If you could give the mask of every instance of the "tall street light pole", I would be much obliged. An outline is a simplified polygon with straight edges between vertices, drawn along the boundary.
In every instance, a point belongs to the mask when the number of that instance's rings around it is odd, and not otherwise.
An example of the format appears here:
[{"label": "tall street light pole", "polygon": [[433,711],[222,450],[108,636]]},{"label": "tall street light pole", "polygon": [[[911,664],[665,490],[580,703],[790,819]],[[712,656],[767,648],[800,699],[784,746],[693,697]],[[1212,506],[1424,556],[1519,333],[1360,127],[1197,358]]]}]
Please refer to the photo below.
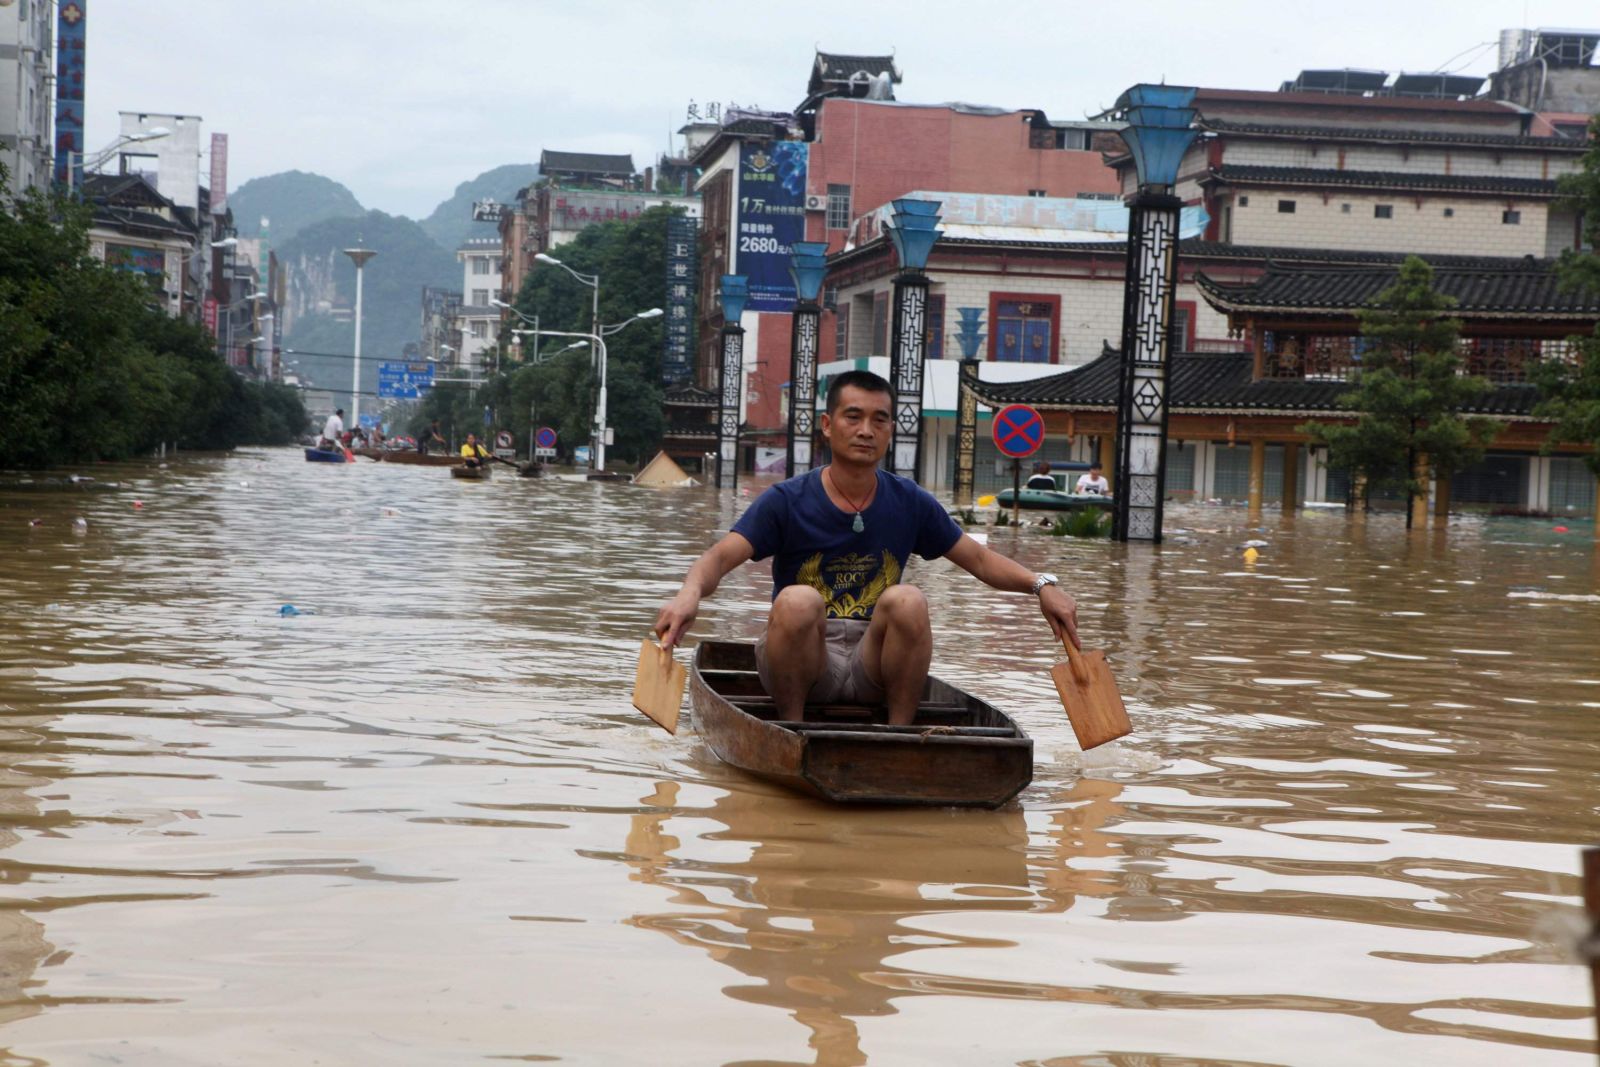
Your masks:
[{"label": "tall street light pole", "polygon": [[663,311],[659,308],[653,308],[637,314],[621,323],[601,327],[598,332],[590,333],[542,330],[542,336],[582,338],[579,344],[589,343],[594,346],[599,363],[600,378],[594,425],[595,436],[591,449],[591,454],[596,474],[605,472],[607,425],[607,350],[604,338],[618,332],[633,322],[662,317]]},{"label": "tall street light pole", "polygon": [[891,385],[894,391],[894,424],[890,458],[891,472],[916,481],[919,477],[922,439],[923,365],[926,356],[928,279],[924,271],[932,248],[943,232],[937,229],[941,202],[907,198],[893,200],[893,219],[887,230],[901,266],[893,282],[895,303],[891,347]]},{"label": "tall street light pole", "polygon": [[1173,194],[1180,163],[1198,133],[1193,129],[1195,88],[1140,83],[1121,95],[1115,107],[1128,124],[1120,133],[1129,148],[1137,171],[1137,189],[1131,196],[1121,341],[1121,372],[1116,433],[1116,471],[1113,537],[1119,541],[1161,541],[1169,402],[1168,361],[1177,265],[1178,224],[1183,201]]},{"label": "tall street light pole", "polygon": [[736,488],[738,459],[740,398],[742,382],[744,331],[740,322],[749,294],[748,277],[740,275],[721,275],[719,296],[723,317],[721,332],[722,354],[718,388],[719,402],[717,431],[718,451],[716,486],[719,490]]},{"label": "tall street light pole", "polygon": [[356,297],[354,339],[354,360],[351,408],[351,428],[359,426],[360,386],[362,345],[363,277],[365,263],[377,254],[374,250],[363,248],[343,249],[344,253],[354,262],[356,271]]},{"label": "tall street light pole", "polygon": [[790,271],[796,286],[797,299],[792,316],[790,379],[790,403],[785,477],[794,477],[809,471],[813,465],[814,425],[821,309],[817,301],[826,273],[827,242],[800,242],[792,243]]},{"label": "tall street light pole", "polygon": [[575,270],[557,258],[542,252],[534,256],[535,261],[559,266],[581,283],[592,288],[591,321],[591,332],[597,332],[601,329],[598,317],[598,308],[600,277],[598,274],[586,274]]}]

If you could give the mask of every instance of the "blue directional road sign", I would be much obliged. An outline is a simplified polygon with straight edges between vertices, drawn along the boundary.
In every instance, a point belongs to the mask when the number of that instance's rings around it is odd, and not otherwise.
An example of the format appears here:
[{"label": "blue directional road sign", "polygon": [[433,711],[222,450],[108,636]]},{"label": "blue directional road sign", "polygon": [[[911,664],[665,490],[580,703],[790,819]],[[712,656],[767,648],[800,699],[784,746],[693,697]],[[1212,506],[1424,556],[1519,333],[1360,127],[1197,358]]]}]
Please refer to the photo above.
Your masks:
[{"label": "blue directional road sign", "polygon": [[1017,459],[1031,455],[1041,447],[1044,437],[1044,426],[1042,418],[1038,411],[1030,406],[1022,404],[1014,404],[1003,408],[995,414],[992,427],[992,436],[997,448],[1006,456]]},{"label": "blue directional road sign", "polygon": [[378,396],[384,398],[417,399],[434,386],[434,363],[422,363],[380,362],[379,369]]}]

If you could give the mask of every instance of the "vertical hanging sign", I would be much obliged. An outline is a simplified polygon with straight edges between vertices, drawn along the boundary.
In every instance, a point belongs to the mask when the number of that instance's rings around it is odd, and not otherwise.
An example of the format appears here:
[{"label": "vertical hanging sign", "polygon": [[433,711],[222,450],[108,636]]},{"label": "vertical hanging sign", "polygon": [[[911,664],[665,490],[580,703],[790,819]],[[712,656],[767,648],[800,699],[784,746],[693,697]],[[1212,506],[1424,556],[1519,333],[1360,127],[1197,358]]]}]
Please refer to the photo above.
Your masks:
[{"label": "vertical hanging sign", "polygon": [[220,215],[225,213],[227,204],[227,187],[228,135],[224,133],[212,133],[210,145],[210,209],[212,214]]},{"label": "vertical hanging sign", "polygon": [[790,272],[792,244],[804,239],[804,201],[809,146],[803,142],[784,142],[760,143],[745,142],[741,145],[740,156],[735,253],[729,270],[749,278],[750,295],[746,310],[791,313],[797,296]]},{"label": "vertical hanging sign", "polygon": [[667,220],[665,335],[662,362],[662,380],[669,384],[691,377],[694,348],[694,309],[696,304],[698,221],[683,214],[675,214]]},{"label": "vertical hanging sign", "polygon": [[76,185],[81,175],[84,146],[84,105],[86,30],[86,0],[68,0],[58,9],[54,180],[61,185]]}]

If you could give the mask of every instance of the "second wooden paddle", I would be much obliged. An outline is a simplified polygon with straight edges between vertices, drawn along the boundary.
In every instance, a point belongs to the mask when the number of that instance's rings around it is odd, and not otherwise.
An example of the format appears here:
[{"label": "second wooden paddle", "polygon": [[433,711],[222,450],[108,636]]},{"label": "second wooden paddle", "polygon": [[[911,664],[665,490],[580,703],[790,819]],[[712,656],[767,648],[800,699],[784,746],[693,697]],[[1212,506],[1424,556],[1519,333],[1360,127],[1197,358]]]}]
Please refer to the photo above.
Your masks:
[{"label": "second wooden paddle", "polygon": [[671,649],[663,648],[652,636],[642,642],[637,666],[632,702],[635,707],[671,734],[676,735],[686,680],[686,670],[673,656]]},{"label": "second wooden paddle", "polygon": [[1109,666],[1101,651],[1079,652],[1069,638],[1064,640],[1069,662],[1055,665],[1050,672],[1081,748],[1086,751],[1131,733],[1132,728]]}]

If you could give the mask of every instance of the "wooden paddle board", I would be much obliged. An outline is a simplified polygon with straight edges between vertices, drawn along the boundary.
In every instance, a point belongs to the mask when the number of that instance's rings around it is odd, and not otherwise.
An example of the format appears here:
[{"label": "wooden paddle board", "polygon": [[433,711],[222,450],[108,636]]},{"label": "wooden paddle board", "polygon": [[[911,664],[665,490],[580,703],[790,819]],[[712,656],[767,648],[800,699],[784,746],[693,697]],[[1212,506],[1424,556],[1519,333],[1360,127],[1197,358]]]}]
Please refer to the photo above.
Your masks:
[{"label": "wooden paddle board", "polygon": [[1086,751],[1131,733],[1132,728],[1114,678],[1101,650],[1080,653],[1067,638],[1065,644],[1069,662],[1055,665],[1050,673],[1081,748]]},{"label": "wooden paddle board", "polygon": [[633,706],[670,733],[676,735],[687,674],[685,667],[676,661],[670,649],[664,648],[652,638],[641,643],[632,698]]}]

